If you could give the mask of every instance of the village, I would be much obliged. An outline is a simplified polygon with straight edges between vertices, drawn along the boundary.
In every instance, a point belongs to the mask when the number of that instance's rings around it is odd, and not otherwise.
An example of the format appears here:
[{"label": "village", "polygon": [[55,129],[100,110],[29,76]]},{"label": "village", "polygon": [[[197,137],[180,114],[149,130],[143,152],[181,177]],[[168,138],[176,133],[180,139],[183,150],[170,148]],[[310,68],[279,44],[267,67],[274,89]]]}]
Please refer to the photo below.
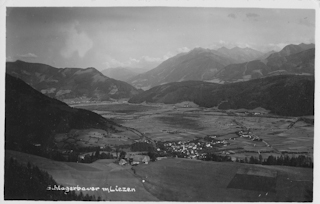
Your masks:
[{"label": "village", "polygon": [[[217,141],[216,136],[208,136],[203,139],[203,140],[198,139],[190,141],[186,141],[168,142],[164,143],[165,151],[174,155],[174,156],[192,159],[204,159],[207,152],[209,152],[213,150],[213,148],[224,147],[222,146],[226,147],[229,143],[225,140],[218,140]],[[156,150],[161,151],[159,148]],[[230,154],[229,151],[228,154]]]},{"label": "village", "polygon": [[[175,157],[191,159],[206,160],[207,156],[213,153],[223,157],[228,157],[232,161],[236,161],[238,157],[231,156],[237,152],[226,148],[230,144],[229,140],[234,140],[238,137],[248,138],[253,141],[263,141],[262,139],[254,135],[250,132],[245,133],[245,131],[240,131],[235,133],[239,136],[227,139],[220,139],[215,135],[208,136],[192,140],[178,141],[167,141],[163,142],[159,141],[155,142],[156,148],[155,154],[156,156],[154,160],[160,160],[169,157]],[[152,160],[148,155],[147,157],[147,152],[143,153],[146,155],[139,155],[136,153],[132,152],[126,154],[124,158],[119,159],[119,165],[124,165],[129,164],[134,166],[142,163],[147,164]],[[151,145],[150,141],[146,140],[144,142]]]},{"label": "village", "polygon": [[[208,154],[212,154],[213,153],[222,156],[226,156],[230,157],[231,161],[235,161],[237,158],[233,155],[237,153],[231,149],[233,148],[227,148],[231,140],[235,140],[238,138],[245,138],[253,141],[262,142],[269,147],[270,145],[260,138],[252,133],[249,129],[246,128],[236,132],[234,137],[226,138],[218,138],[221,136],[213,135],[208,135],[203,138],[199,138],[191,140],[163,141],[154,141],[149,138],[145,136],[135,141],[134,145],[140,146],[132,152],[132,147],[128,149],[124,149],[120,152],[115,152],[115,147],[111,145],[108,148],[100,146],[100,154],[105,156],[102,158],[115,159],[116,157],[118,165],[129,165],[148,164],[148,162],[162,159],[168,157],[175,157],[193,159],[205,160]],[[78,156],[78,161],[82,162],[89,161],[88,157],[94,155],[94,152],[88,152]],[[153,159],[147,154],[154,151],[155,158]],[[166,131],[171,134],[175,134],[175,131]],[[87,155],[87,158],[84,157]]]}]

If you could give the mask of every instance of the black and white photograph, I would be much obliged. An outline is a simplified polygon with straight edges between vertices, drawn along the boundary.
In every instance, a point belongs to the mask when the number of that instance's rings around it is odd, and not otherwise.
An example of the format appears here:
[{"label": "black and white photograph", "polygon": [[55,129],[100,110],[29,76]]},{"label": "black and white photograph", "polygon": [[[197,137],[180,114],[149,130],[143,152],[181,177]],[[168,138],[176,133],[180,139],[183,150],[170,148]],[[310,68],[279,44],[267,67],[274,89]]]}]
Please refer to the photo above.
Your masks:
[{"label": "black and white photograph", "polygon": [[319,63],[315,52],[320,2],[316,0],[246,1],[239,0],[211,1],[180,0],[172,1],[139,0],[133,1],[82,1],[82,5],[72,1],[56,4],[52,1],[14,1],[5,1],[1,6],[3,29],[2,39],[3,43],[1,84],[3,89],[3,149],[2,192],[4,201],[93,201],[216,202],[314,202],[316,151],[314,117],[315,113],[316,67]]}]

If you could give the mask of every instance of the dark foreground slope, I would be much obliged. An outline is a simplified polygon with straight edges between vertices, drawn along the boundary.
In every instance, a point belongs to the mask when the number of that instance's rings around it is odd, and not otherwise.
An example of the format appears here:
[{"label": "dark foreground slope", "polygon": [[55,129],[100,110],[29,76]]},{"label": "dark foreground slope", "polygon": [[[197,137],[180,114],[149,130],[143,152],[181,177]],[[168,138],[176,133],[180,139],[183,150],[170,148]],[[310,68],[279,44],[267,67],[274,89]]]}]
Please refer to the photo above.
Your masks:
[{"label": "dark foreground slope", "polygon": [[48,65],[37,63],[29,63],[21,61],[14,62],[6,62],[6,72],[11,75],[21,79],[40,92],[49,96],[61,100],[69,99],[88,98],[85,100],[94,100],[103,101],[112,99],[129,98],[138,93],[140,91],[128,84],[105,76],[100,72],[94,68],[80,69],[82,68],[55,68]]},{"label": "dark foreground slope", "polygon": [[310,76],[302,76],[284,75],[282,76],[276,76],[258,79],[245,82],[241,82],[229,84],[219,84],[196,81],[177,82],[155,87],[130,99],[129,103],[140,103],[144,102],[173,104],[185,101],[191,101],[203,107],[217,107],[220,109],[239,109],[241,108],[252,109],[260,107],[270,110],[272,113],[282,115],[289,116],[314,115],[314,78]]},{"label": "dark foreground slope", "polygon": [[6,74],[5,113],[5,143],[7,148],[19,149],[23,145],[36,143],[44,145],[50,143],[53,135],[57,133],[68,132],[72,129],[81,129],[94,128],[101,129],[112,132],[118,128],[122,128],[120,125],[108,120],[97,114],[87,110],[72,108],[60,101],[44,95],[34,89],[21,80]]},{"label": "dark foreground slope", "polygon": [[12,158],[6,158],[5,168],[4,189],[4,200],[49,200],[70,201],[75,200],[82,201],[97,200],[94,196],[84,195],[82,193],[78,195],[73,191],[66,193],[62,191],[51,191],[47,190],[48,186],[59,186],[54,179],[45,171],[41,170],[36,166],[32,165],[28,161],[28,164],[26,165],[21,164],[16,160]]},{"label": "dark foreground slope", "polygon": [[[5,160],[9,162],[13,158],[17,160],[21,165],[28,166],[28,163],[37,166],[41,170],[46,171],[54,180],[58,184],[67,187],[83,187],[87,188],[94,187],[99,187],[100,189],[96,191],[69,191],[69,193],[74,192],[81,197],[80,192],[84,195],[87,194],[96,198],[100,198],[107,201],[157,201],[158,199],[149,193],[144,187],[141,179],[135,175],[129,166],[121,166],[114,163],[114,160],[107,159],[99,160],[90,164],[71,162],[60,162],[37,156],[10,150],[6,150]],[[136,190],[133,192],[113,192],[103,191],[103,188],[111,188],[112,186],[112,189],[125,187]],[[61,190],[60,192],[52,191],[47,191],[47,195],[52,196],[65,191]],[[26,188],[19,196],[20,198],[28,192]],[[30,199],[38,199],[34,194],[29,196]],[[49,184],[53,188],[54,188],[52,180]],[[57,197],[58,200],[68,200],[66,199]],[[16,180],[11,178],[10,182],[14,182]],[[76,197],[71,200],[78,200]],[[39,192],[43,192],[43,189],[39,190]],[[45,186],[45,190],[49,186]],[[86,198],[82,199],[86,201]],[[52,198],[47,200],[53,200]]]}]

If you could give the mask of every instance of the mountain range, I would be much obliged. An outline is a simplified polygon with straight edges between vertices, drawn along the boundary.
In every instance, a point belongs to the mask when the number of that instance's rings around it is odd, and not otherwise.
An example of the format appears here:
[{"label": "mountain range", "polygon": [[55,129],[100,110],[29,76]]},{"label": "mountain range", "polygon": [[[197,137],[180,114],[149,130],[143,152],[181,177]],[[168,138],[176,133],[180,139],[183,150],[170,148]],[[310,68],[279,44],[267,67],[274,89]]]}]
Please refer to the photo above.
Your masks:
[{"label": "mountain range", "polygon": [[220,55],[224,55],[225,57],[230,58],[236,63],[241,63],[249,61],[254,60],[262,56],[263,56],[264,53],[261,52],[248,47],[244,48],[235,47],[230,49],[223,47],[216,50],[217,51],[216,54]]},{"label": "mountain range", "polygon": [[131,103],[141,103],[145,102],[150,103],[159,103],[174,104],[186,101],[190,101],[202,107],[216,107],[219,109],[239,109],[243,108],[248,109],[253,109],[261,107],[271,111],[271,113],[287,116],[314,115],[314,76],[279,75],[279,76],[274,76],[257,79],[244,82],[240,82],[227,84],[221,84],[198,81],[188,81],[171,83],[159,86],[157,86],[135,96],[128,101]]},{"label": "mountain range", "polygon": [[95,100],[101,101],[124,98],[129,98],[141,91],[126,83],[105,76],[100,72],[92,67],[84,69],[78,68],[55,68],[48,65],[37,63],[30,63],[17,60],[16,62],[6,62],[6,73],[21,79],[34,88],[42,93],[60,100],[76,99]]},{"label": "mountain range", "polygon": [[125,131],[128,129],[110,120],[106,119],[100,115],[90,111],[82,109],[72,108],[63,102],[45,95],[34,89],[21,80],[6,73],[5,110],[5,144],[6,148],[19,150],[24,146],[28,144],[38,143],[44,145],[51,145],[55,134],[68,132],[72,129],[89,129],[91,128],[100,129],[111,132]]},{"label": "mountain range", "polygon": [[101,73],[106,76],[117,80],[124,81],[128,80],[128,79],[133,77],[141,73],[145,72],[145,69],[138,68],[122,67],[116,67],[114,68],[110,68],[102,70]]},{"label": "mountain range", "polygon": [[230,49],[224,47],[214,50],[200,48],[196,48],[187,53],[181,53],[165,61],[155,68],[147,72],[128,79],[127,82],[138,88],[146,90],[156,86],[168,83],[185,81],[190,80],[197,80],[221,83],[244,81],[261,77],[278,74],[314,74],[314,60],[315,54],[314,44],[301,44],[297,45],[289,45],[284,47],[281,51],[277,52],[272,51],[267,53],[263,53],[249,48],[241,48],[237,47]]},{"label": "mountain range", "polygon": [[296,45],[291,44],[286,46],[280,51],[272,54],[268,57],[269,59],[279,57],[284,57],[301,52],[302,51],[310,49],[315,48],[315,46],[314,44],[310,44],[300,43],[302,44]]},{"label": "mountain range", "polygon": [[274,53],[270,54],[268,58],[257,60],[251,61],[239,64],[235,64],[229,65],[222,69],[215,76],[215,78],[225,82],[231,82],[244,81],[257,78],[268,76],[283,74],[295,74],[314,75],[314,71],[315,49],[313,44],[308,45],[304,44],[298,45],[290,45],[286,46],[279,52]]},{"label": "mountain range", "polygon": [[224,67],[235,62],[236,61],[223,55],[217,55],[217,51],[201,48],[196,48],[187,53],[181,53],[165,61],[155,68],[145,73],[136,76],[126,81],[137,87],[144,89],[148,89],[155,86],[167,83],[180,81],[193,80],[204,80],[209,79],[214,76],[214,74]]}]

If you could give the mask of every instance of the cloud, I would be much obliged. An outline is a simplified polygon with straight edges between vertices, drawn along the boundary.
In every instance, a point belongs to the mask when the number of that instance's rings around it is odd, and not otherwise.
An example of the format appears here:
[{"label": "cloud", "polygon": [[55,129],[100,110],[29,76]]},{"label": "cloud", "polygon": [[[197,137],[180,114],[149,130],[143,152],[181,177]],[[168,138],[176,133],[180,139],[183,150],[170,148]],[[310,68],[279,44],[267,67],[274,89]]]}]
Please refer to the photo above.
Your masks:
[{"label": "cloud", "polygon": [[170,51],[161,56],[157,57],[154,57],[145,55],[141,57],[137,58],[132,57],[127,60],[121,61],[113,57],[106,54],[107,55],[102,56],[101,54],[101,57],[103,57],[104,61],[103,65],[107,68],[123,67],[142,68],[147,69],[151,69],[156,67],[164,61],[180,53],[182,53],[189,52],[191,49],[187,47],[182,47],[178,48],[174,51]]},{"label": "cloud", "polygon": [[157,57],[143,56],[139,59],[141,60],[135,60],[138,62],[144,61],[147,62],[158,62],[163,61],[163,59],[158,57],[157,59]]},{"label": "cloud", "polygon": [[207,47],[210,49],[217,49],[223,47],[225,47],[229,49],[232,48],[237,47],[244,48],[246,47],[254,49],[255,44],[254,43],[240,42],[232,42],[221,40],[220,40],[217,42],[212,43],[210,46]]},{"label": "cloud", "polygon": [[10,56],[6,56],[6,60],[7,62],[11,62],[15,60]]},{"label": "cloud", "polygon": [[28,53],[26,54],[22,54],[17,56],[17,57],[24,58],[37,58],[38,56],[33,53]]},{"label": "cloud", "polygon": [[66,31],[67,35],[65,45],[61,50],[60,54],[65,58],[70,58],[76,52],[77,52],[79,57],[83,58],[86,54],[93,46],[93,41],[88,37],[86,33],[81,31],[77,28],[79,24],[80,23],[76,22]]},{"label": "cloud", "polygon": [[103,63],[106,67],[107,68],[123,67],[126,67],[130,65],[130,64],[128,61],[127,63],[121,62],[116,59],[112,57],[107,55],[106,57],[105,55],[105,62]]},{"label": "cloud", "polygon": [[[290,44],[292,43],[284,43],[280,42],[282,43],[270,43],[259,46],[261,47],[260,49],[265,52],[268,51],[274,50],[275,51],[279,51],[283,49],[286,45]],[[295,44],[297,43],[293,43],[291,44]]]},{"label": "cloud", "polygon": [[259,17],[259,15],[255,13],[247,13],[246,16],[248,18],[254,18]]},{"label": "cloud", "polygon": [[179,53],[185,52],[189,52],[191,49],[187,47],[180,47],[182,48],[178,48],[177,51]]},{"label": "cloud", "polygon": [[106,69],[107,68],[123,67],[150,68],[148,69],[154,68],[164,61],[173,56],[175,55],[170,52],[169,52],[164,55],[165,56],[159,57],[143,56],[139,58],[129,58],[128,60],[124,61],[120,61],[110,56],[105,56],[105,62],[103,63]]},{"label": "cloud", "polygon": [[227,16],[230,18],[236,19],[236,15],[232,13],[231,13]]}]

